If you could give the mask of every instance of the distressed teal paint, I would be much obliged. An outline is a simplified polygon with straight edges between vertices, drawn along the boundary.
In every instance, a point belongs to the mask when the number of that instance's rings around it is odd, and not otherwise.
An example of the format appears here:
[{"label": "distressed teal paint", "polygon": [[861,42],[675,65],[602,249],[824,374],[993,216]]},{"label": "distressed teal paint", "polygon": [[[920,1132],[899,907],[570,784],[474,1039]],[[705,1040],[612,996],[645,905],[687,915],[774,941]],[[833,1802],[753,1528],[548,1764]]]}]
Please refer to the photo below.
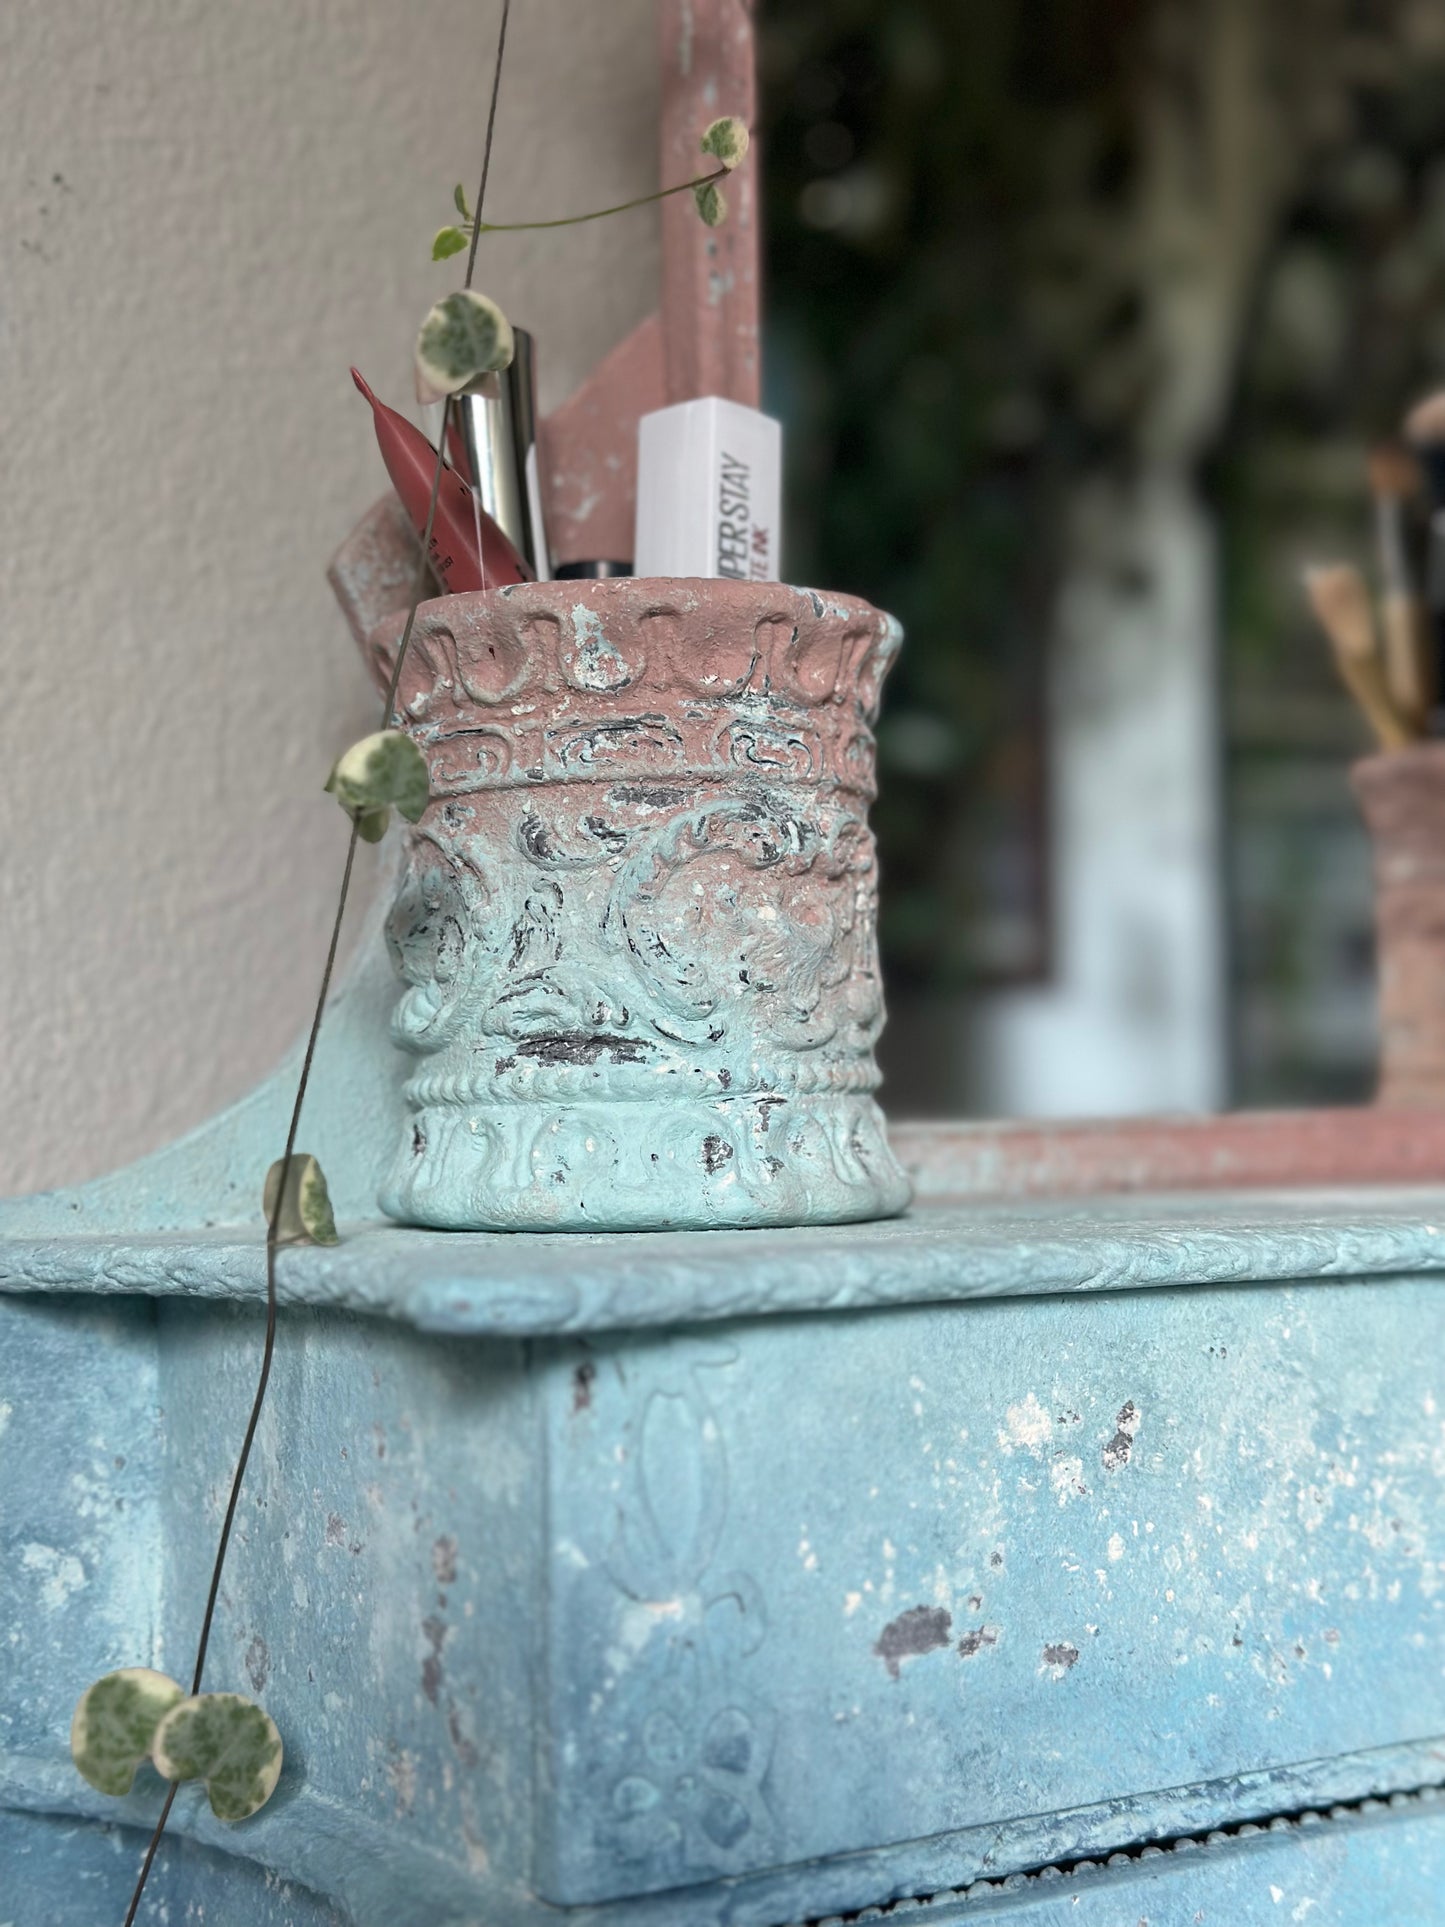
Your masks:
[{"label": "distressed teal paint", "polygon": [[[939,1894],[922,1911],[908,1908],[849,1916],[850,1922],[916,1921],[929,1927],[988,1927],[1004,1921],[1022,1927],[1280,1927],[1280,1923],[1311,1922],[1332,1927],[1438,1927],[1445,1848],[1445,1823],[1438,1797],[1429,1793],[1332,1813],[1308,1812],[1298,1822],[1279,1820],[1266,1829],[1246,1827],[1237,1835],[1191,1838],[1065,1872],[1057,1868],[973,1884],[965,1893]],[[845,1927],[836,1916],[816,1927]]]},{"label": "distressed teal paint", "polygon": [[[131,1896],[137,1861],[137,1836],[130,1828],[0,1809],[0,1919],[9,1927],[119,1927]],[[196,1922],[196,1927],[351,1927],[349,1915],[291,1882],[277,1879],[260,1866],[169,1833],[158,1852],[149,1904],[143,1901],[140,1919],[145,1927]]]},{"label": "distressed teal paint", "polygon": [[[956,1864],[1015,1837],[1047,1860],[1097,1850],[1099,1816],[1060,1818],[1113,1801],[1107,1824],[1156,1829],[1161,1810],[1217,1817],[1221,1798],[1273,1812],[1300,1763],[1355,1760],[1366,1784],[1384,1765],[1358,1757],[1445,1733],[1445,1372],[1436,1355],[1400,1361],[1389,1332],[1413,1328],[1428,1347],[1445,1332],[1445,1303],[1434,1286],[1412,1282],[1007,1301],[896,1310],[838,1322],[825,1341],[806,1317],[659,1338],[595,1340],[568,1355],[589,1369],[583,1410],[552,1400],[547,1455],[554,1576],[548,1676],[565,1681],[542,1726],[551,1739],[552,1830],[539,1878],[547,1898],[573,1904],[868,1848],[937,1866],[946,1837]],[[605,1705],[606,1717],[580,1722],[579,1700]],[[1045,1831],[1018,1814],[1056,1815]]]},{"label": "distressed teal paint", "polygon": [[[917,1208],[900,1219],[854,1226],[628,1235],[441,1233],[364,1221],[407,1109],[383,1023],[395,988],[375,934],[330,1021],[305,1135],[336,1190],[343,1244],[282,1254],[278,1362],[221,1602],[207,1684],[257,1694],[283,1730],[288,1764],[270,1806],[234,1830],[183,1790],[151,1915],[212,1926],[773,1927],[934,1894],[926,1919],[1228,1924],[1301,1918],[1349,1927],[1432,1918],[1445,1829],[1424,1804],[1071,1872],[1073,1863],[1306,1809],[1408,1792],[1445,1779],[1445,1216],[1440,1191],[1233,1195]],[[79,1780],[65,1750],[73,1699],[97,1674],[130,1663],[186,1674],[224,1493],[255,1373],[262,1325],[259,1180],[280,1141],[291,1066],[188,1142],[89,1188],[0,1204],[0,1746],[0,1919],[114,1927],[160,1792],[152,1776],[112,1803]]]},{"label": "distressed teal paint", "polygon": [[[857,1226],[692,1234],[506,1235],[454,1235],[350,1221],[337,1248],[292,1248],[278,1255],[278,1289],[283,1302],[374,1311],[437,1332],[476,1337],[584,1333],[793,1311],[842,1311],[925,1302],[1169,1288],[1183,1280],[1211,1285],[1445,1272],[1445,1194],[1429,1188],[1288,1195],[1240,1194],[929,1206],[900,1219]],[[0,1289],[102,1291],[144,1287],[155,1295],[261,1299],[266,1288],[259,1205],[251,1228],[181,1233],[0,1236]]]},{"label": "distressed teal paint", "polygon": [[[1355,1239],[1322,1201],[1217,1201],[1187,1236],[1188,1204],[1134,1200],[1111,1227],[1059,1209],[979,1222],[981,1264],[965,1217],[939,1213],[935,1259],[981,1295],[910,1304],[886,1256],[929,1227],[928,1211],[871,1234],[875,1304],[807,1311],[798,1285],[778,1305],[677,1325],[661,1288],[629,1301],[652,1238],[517,1239],[482,1333],[416,1327],[455,1285],[455,1255],[498,1255],[508,1240],[419,1235],[406,1294],[391,1291],[409,1233],[361,1235],[375,1288],[283,1311],[275,1380],[215,1639],[211,1685],[258,1693],[283,1729],[290,1763],[271,1806],[241,1829],[222,1829],[187,1792],[176,1815],[211,1922],[241,1927],[251,1889],[204,1855],[237,1855],[313,1892],[360,1927],[410,1920],[528,1927],[561,1916],[592,1927],[764,1927],[1112,1853],[1139,1842],[1422,1785],[1445,1776],[1441,1606],[1445,1311],[1424,1198],[1377,1207]],[[121,1662],[181,1669],[200,1613],[205,1557],[256,1363],[260,1307],[196,1300],[206,1246],[179,1240],[189,1280],[152,1271],[161,1245],[115,1239],[85,1292],[52,1288],[85,1269],[87,1240],[7,1244],[5,1435],[0,1441],[1,1618],[18,1632],[3,1684],[5,1806],[141,1828],[158,1798],[154,1781],[114,1805],[80,1783],[64,1753],[69,1706],[87,1680]],[[612,1323],[546,1332],[539,1287],[563,1249]],[[1220,1873],[1220,1920],[1249,1921],[1260,1889]],[[1061,1290],[1061,1252],[1091,1240],[1081,1290]],[[475,1329],[488,1296],[478,1262],[468,1317]],[[1329,1275],[1331,1230],[1355,1275]],[[757,1234],[780,1249],[833,1233]],[[1007,1904],[1054,1906],[1045,1881]],[[817,1306],[830,1302],[827,1262],[811,1270]]]},{"label": "distressed teal paint", "polygon": [[[406,1087],[410,1116],[381,1188],[381,1207],[395,1219],[451,1229],[651,1229],[845,1222],[899,1211],[909,1196],[873,1098],[883,1004],[876,943],[876,860],[866,812],[875,789],[873,732],[882,681],[900,644],[898,625],[863,602],[769,584],[628,580],[533,585],[424,603],[417,616],[397,698],[400,716],[429,761],[432,805],[412,831],[388,937],[404,991],[391,1020],[394,1041],[417,1060]],[[403,617],[373,629],[369,656],[385,686]]]}]

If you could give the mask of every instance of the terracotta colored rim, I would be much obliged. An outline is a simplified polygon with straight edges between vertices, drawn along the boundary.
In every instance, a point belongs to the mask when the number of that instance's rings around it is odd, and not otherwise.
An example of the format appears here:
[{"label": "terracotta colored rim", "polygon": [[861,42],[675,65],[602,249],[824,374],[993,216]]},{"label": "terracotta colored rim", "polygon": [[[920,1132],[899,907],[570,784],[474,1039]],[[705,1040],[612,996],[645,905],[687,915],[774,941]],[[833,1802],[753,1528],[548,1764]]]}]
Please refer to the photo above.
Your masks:
[{"label": "terracotta colored rim", "polygon": [[1284,1112],[1245,1112],[1216,1117],[1140,1118],[1053,1123],[1006,1122],[897,1124],[890,1127],[890,1143],[913,1182],[918,1203],[992,1197],[1090,1196],[1110,1193],[1387,1185],[1445,1184],[1445,1111],[1391,1107]]}]

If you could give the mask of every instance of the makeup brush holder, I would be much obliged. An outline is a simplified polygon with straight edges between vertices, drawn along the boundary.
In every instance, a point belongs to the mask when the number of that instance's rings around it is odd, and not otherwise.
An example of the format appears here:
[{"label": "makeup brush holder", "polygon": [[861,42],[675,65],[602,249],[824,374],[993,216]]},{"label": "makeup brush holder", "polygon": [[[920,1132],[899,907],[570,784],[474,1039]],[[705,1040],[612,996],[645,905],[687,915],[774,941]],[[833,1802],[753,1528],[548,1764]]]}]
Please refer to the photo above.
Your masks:
[{"label": "makeup brush holder", "polygon": [[[901,635],[895,621],[858,600],[747,582],[618,579],[525,585],[422,604],[398,690],[398,712],[429,762],[432,803],[409,837],[388,939],[404,989],[392,1023],[395,1042],[418,1059],[407,1089],[410,1121],[380,1195],[385,1213],[404,1221],[454,1229],[638,1229],[831,1223],[895,1214],[910,1196],[873,1096],[883,1007],[877,954],[875,849],[866,814],[876,784],[872,722]],[[405,618],[399,613],[371,628],[366,645],[374,677],[386,687]]]},{"label": "makeup brush holder", "polygon": [[1389,1106],[1445,1108],[1445,742],[1428,742],[1363,759],[1352,766],[1351,779],[1373,844],[1382,1067],[1376,1101]]}]

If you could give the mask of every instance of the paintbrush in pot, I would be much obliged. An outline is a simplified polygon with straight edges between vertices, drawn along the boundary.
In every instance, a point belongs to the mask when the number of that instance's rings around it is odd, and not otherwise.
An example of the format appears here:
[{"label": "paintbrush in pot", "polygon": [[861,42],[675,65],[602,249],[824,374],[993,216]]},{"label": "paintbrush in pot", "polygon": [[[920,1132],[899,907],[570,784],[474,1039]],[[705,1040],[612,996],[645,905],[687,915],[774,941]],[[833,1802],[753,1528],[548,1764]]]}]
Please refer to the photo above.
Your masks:
[{"label": "paintbrush in pot", "polygon": [[1409,410],[1403,424],[1405,438],[1418,456],[1427,478],[1433,503],[1438,507],[1445,506],[1445,389],[1429,395]]},{"label": "paintbrush in pot", "polygon": [[1423,479],[1419,464],[1409,450],[1394,443],[1372,449],[1366,465],[1373,499],[1381,585],[1381,624],[1383,632],[1385,681],[1393,707],[1418,736],[1425,734],[1435,695],[1434,657],[1425,610],[1416,588],[1408,550],[1407,521],[1410,503],[1420,491]]},{"label": "paintbrush in pot", "polygon": [[1368,721],[1382,750],[1401,749],[1415,740],[1415,733],[1394,708],[1388,688],[1367,588],[1359,570],[1352,565],[1338,564],[1305,570],[1304,582],[1309,601],[1329,640],[1339,673]]},{"label": "paintbrush in pot", "polygon": [[1430,686],[1433,693],[1439,690],[1441,665],[1445,660],[1445,391],[1438,391],[1418,403],[1405,417],[1404,432],[1425,473],[1431,506],[1425,577],[1425,599],[1429,623]]}]

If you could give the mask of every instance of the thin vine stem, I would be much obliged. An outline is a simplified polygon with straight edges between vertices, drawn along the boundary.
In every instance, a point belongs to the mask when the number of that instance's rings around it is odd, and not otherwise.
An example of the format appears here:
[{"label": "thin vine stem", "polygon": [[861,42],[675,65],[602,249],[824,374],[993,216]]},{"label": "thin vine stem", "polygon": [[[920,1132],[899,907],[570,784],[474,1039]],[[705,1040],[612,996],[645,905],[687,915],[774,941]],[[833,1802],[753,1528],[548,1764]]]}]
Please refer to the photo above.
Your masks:
[{"label": "thin vine stem", "polygon": [[[233,1477],[220,1535],[198,1641],[190,1693],[199,1694],[225,1565],[245,1476],[266,1397],[275,1351],[278,1300],[276,1269],[279,1226],[304,1105],[338,951],[360,835],[359,822],[353,818],[330,937],[291,1112],[278,1183],[266,1227],[266,1323],[260,1371]],[[385,697],[381,727],[389,729],[419,607],[428,592],[430,547],[445,462],[444,454],[451,398],[446,397],[416,580]],[[478,216],[484,203],[492,150],[501,74],[511,0],[502,1],[477,201]],[[172,1781],[152,1833],[122,1927],[132,1927],[180,1784]],[[473,284],[479,232],[473,234],[464,285]]]},{"label": "thin vine stem", "polygon": [[274,1353],[278,1296],[275,1268],[278,1245],[278,1226],[325,1005],[334,968],[359,840],[359,824],[353,820],[318,998],[308,1036],[282,1160],[281,1178],[267,1223],[266,1250],[266,1324],[261,1371],[231,1485],[201,1627],[191,1687],[192,1695],[199,1694],[226,1555],[232,1535],[236,1511],[267,1389]]},{"label": "thin vine stem", "polygon": [[553,229],[584,223],[634,209],[726,178],[730,170],[720,166],[716,171],[679,184],[643,195],[616,205],[573,216],[542,220],[502,223],[476,221],[458,223],[459,231],[465,231],[470,226],[474,231],[474,239],[479,232],[496,233]]},{"label": "thin vine stem", "polygon": [[149,1842],[139,1875],[125,1919],[122,1927],[133,1927],[146,1882],[179,1787],[179,1782],[171,1782],[158,1820]]},{"label": "thin vine stem", "polygon": [[[499,95],[499,87],[511,0],[503,0],[484,142],[476,209],[478,221],[482,212],[489,173]],[[474,275],[479,237],[479,231],[473,233],[468,254],[464,285],[470,289]],[[443,459],[439,449],[444,446],[444,436],[439,443],[438,486]],[[393,689],[399,677],[399,669],[393,680]]]}]

